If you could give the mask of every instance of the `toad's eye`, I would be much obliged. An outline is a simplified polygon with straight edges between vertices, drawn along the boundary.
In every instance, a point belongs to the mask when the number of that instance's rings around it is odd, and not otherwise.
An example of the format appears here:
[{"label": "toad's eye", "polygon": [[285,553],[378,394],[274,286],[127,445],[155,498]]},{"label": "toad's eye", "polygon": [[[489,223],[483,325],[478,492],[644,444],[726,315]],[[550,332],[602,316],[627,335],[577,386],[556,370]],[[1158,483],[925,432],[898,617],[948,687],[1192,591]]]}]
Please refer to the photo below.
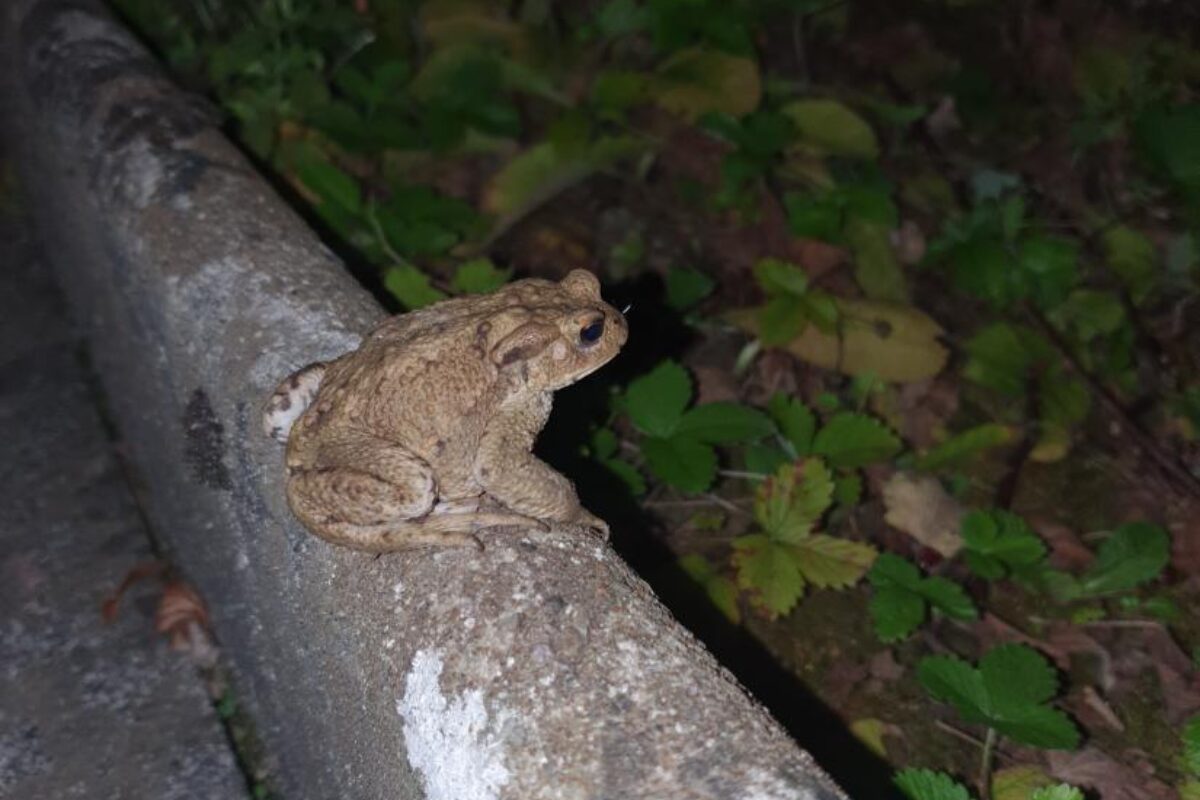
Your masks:
[{"label": "toad's eye", "polygon": [[604,320],[600,318],[580,330],[580,339],[583,344],[593,344],[599,340],[603,333],[604,329]]}]

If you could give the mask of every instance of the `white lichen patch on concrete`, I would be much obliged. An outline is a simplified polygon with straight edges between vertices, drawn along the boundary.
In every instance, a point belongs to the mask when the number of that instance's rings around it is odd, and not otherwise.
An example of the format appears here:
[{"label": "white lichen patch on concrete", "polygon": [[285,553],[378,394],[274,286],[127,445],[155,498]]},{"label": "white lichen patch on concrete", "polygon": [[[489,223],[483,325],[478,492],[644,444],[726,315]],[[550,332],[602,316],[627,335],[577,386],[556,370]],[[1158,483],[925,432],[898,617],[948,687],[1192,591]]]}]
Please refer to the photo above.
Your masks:
[{"label": "white lichen patch on concrete", "polygon": [[819,796],[815,791],[805,788],[801,788],[784,781],[760,768],[756,768],[749,771],[744,792],[741,796],[741,800],[813,800]]},{"label": "white lichen patch on concrete", "polygon": [[409,762],[421,777],[428,800],[494,800],[510,776],[504,764],[503,743],[496,734],[497,723],[489,724],[489,716],[480,690],[469,690],[456,697],[446,697],[441,690],[440,679],[443,668],[442,658],[435,650],[420,650],[414,657],[407,676],[404,696],[397,701],[397,711],[403,719],[403,731]]}]

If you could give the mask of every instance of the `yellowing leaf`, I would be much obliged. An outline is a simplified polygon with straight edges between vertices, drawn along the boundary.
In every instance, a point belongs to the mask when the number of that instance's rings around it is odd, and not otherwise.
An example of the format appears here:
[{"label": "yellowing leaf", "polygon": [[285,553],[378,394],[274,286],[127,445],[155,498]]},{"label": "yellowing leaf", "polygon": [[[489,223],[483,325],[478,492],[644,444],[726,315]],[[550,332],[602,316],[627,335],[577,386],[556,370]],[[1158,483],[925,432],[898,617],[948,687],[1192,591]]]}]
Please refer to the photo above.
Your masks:
[{"label": "yellowing leaf", "polygon": [[809,458],[792,464],[786,464],[761,484],[755,496],[754,515],[757,522],[773,540],[784,542],[796,542],[809,535],[813,527],[832,503],[833,483],[829,469],[821,459]]},{"label": "yellowing leaf", "polygon": [[709,112],[718,112],[740,117],[758,107],[762,92],[761,81],[755,60],[714,50],[693,47],[677,52],[649,81],[650,92],[658,106],[691,121]]},{"label": "yellowing leaf", "polygon": [[792,551],[787,545],[775,544],[764,535],[749,535],[734,540],[733,563],[737,570],[737,584],[743,589],[751,592],[752,600],[772,618],[788,613],[803,594],[805,582],[794,561]]},{"label": "yellowing leaf", "polygon": [[881,224],[858,219],[851,219],[846,224],[843,232],[854,254],[855,266],[855,281],[867,297],[897,303],[908,303],[910,299],[907,283],[901,266],[892,249],[888,228]]},{"label": "yellowing leaf", "polygon": [[823,154],[871,160],[879,156],[878,142],[870,125],[856,113],[837,101],[825,99],[808,99],[794,102],[785,106],[780,110],[796,124],[802,146]]},{"label": "yellowing leaf", "polygon": [[1040,768],[1032,766],[1018,766],[997,770],[992,777],[992,794],[993,800],[1029,800],[1035,790],[1053,784],[1053,780]]},{"label": "yellowing leaf", "polygon": [[495,230],[503,230],[515,221],[568,187],[621,159],[644,150],[646,145],[639,140],[628,137],[611,137],[598,140],[581,149],[565,153],[551,142],[537,144],[518,155],[491,179],[484,193],[483,203],[485,210],[500,217]]},{"label": "yellowing leaf", "polygon": [[793,545],[796,563],[807,580],[818,588],[844,588],[858,583],[877,557],[877,551],[869,545],[823,534],[814,534],[803,539]]},{"label": "yellowing leaf", "polygon": [[883,737],[887,731],[888,725],[881,720],[873,718],[866,718],[853,721],[850,726],[851,733],[874,753],[881,758],[887,758],[887,753]]},{"label": "yellowing leaf", "polygon": [[[784,348],[804,361],[822,368],[836,370],[851,375],[873,375],[885,381],[903,383],[927,379],[939,373],[947,361],[948,351],[937,339],[944,331],[938,323],[915,307],[870,300],[837,298],[839,329],[836,333],[824,333],[811,323]],[[734,324],[755,336],[759,335],[759,309],[747,308],[730,311],[727,316]]]}]

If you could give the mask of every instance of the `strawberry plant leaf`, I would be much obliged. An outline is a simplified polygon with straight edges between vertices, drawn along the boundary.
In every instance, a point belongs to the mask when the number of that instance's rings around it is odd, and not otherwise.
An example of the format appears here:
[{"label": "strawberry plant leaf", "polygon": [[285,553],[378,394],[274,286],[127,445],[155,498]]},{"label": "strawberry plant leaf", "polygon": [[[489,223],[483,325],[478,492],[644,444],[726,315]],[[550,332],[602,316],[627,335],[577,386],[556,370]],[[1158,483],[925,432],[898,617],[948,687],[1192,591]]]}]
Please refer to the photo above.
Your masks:
[{"label": "strawberry plant leaf", "polygon": [[1193,776],[1200,777],[1200,713],[1188,719],[1184,726],[1182,737],[1183,741],[1183,758],[1185,767]]},{"label": "strawberry plant leaf", "polygon": [[410,264],[404,264],[391,267],[384,273],[384,286],[400,303],[410,310],[418,309],[447,298],[444,293],[430,285],[430,277]]},{"label": "strawberry plant leaf", "polygon": [[796,126],[800,143],[822,154],[869,160],[877,158],[879,154],[879,145],[871,126],[856,113],[838,101],[823,99],[805,99],[788,104],[781,110]]},{"label": "strawberry plant leaf", "polygon": [[692,408],[683,415],[674,431],[676,436],[685,436],[712,444],[727,444],[756,441],[772,434],[776,428],[770,418],[757,409],[730,402],[714,402]]},{"label": "strawberry plant leaf", "polygon": [[801,266],[775,258],[763,258],[756,263],[753,270],[756,278],[764,293],[771,295],[792,295],[798,297],[804,296],[808,290],[808,276]]},{"label": "strawberry plant leaf", "polygon": [[624,406],[636,428],[651,436],[668,437],[674,432],[690,400],[692,392],[691,379],[686,370],[676,362],[668,360],[661,363],[653,370],[631,382],[625,392]]},{"label": "strawberry plant leaf", "polygon": [[715,287],[715,281],[707,275],[695,269],[676,267],[672,267],[668,272],[666,278],[666,301],[668,306],[678,312],[686,311],[696,305],[711,293]]},{"label": "strawberry plant leaf", "polygon": [[904,639],[920,626],[926,615],[926,605],[920,595],[899,586],[885,586],[876,589],[871,599],[869,608],[877,636],[885,643],[892,643]]},{"label": "strawberry plant leaf", "polygon": [[782,467],[759,486],[755,496],[754,515],[757,522],[774,542],[795,543],[809,535],[814,525],[830,506],[833,489],[832,477],[827,466],[820,459],[808,458]]},{"label": "strawberry plant leaf", "polygon": [[1032,706],[991,720],[991,724],[998,732],[1025,744],[1045,749],[1068,750],[1077,748],[1080,738],[1079,732],[1067,715],[1056,709],[1045,706]]},{"label": "strawberry plant leaf", "polygon": [[783,294],[771,298],[758,312],[758,335],[765,346],[783,346],[795,339],[804,331],[809,321],[806,314],[806,307],[803,299],[789,294]]},{"label": "strawberry plant leaf", "polygon": [[661,480],[685,492],[698,493],[707,490],[716,475],[717,463],[716,455],[711,446],[687,437],[661,437],[649,436],[642,440],[641,449],[651,472]]},{"label": "strawberry plant leaf", "polygon": [[772,618],[788,613],[804,593],[805,581],[792,556],[789,546],[772,542],[766,535],[757,534],[740,537],[734,540],[733,562],[736,569],[738,586],[751,593],[752,600]]},{"label": "strawberry plant leaf", "polygon": [[878,553],[873,547],[862,543],[821,534],[814,534],[798,540],[794,546],[794,560],[807,581],[818,588],[845,588],[858,582],[870,567]]},{"label": "strawberry plant leaf", "polygon": [[1044,558],[1046,551],[1044,544],[1021,517],[1003,510],[984,511],[976,510],[967,514],[962,520],[962,533],[968,566],[977,574],[989,580],[999,579],[1017,569],[1037,564]]},{"label": "strawberry plant leaf", "polygon": [[989,718],[990,704],[981,674],[966,662],[954,656],[930,656],[922,659],[918,666],[918,680],[935,699],[952,704],[963,718],[970,722],[986,722]]},{"label": "strawberry plant leaf", "polygon": [[1053,786],[1049,786],[1040,788],[1034,791],[1029,800],[1085,800],[1084,795],[1080,789],[1064,784],[1060,784]]},{"label": "strawberry plant leaf", "polygon": [[488,258],[477,258],[463,263],[458,267],[451,283],[451,288],[454,292],[479,294],[492,292],[504,285],[512,275],[512,269],[499,269]]},{"label": "strawberry plant leaf", "polygon": [[1057,674],[1051,666],[1036,650],[1024,645],[1006,644],[992,649],[981,658],[978,667],[991,702],[998,711],[1008,708],[1040,703],[1050,700],[1056,694],[1058,683]]},{"label": "strawberry plant leaf", "polygon": [[761,79],[756,61],[714,50],[694,47],[676,52],[649,80],[650,91],[656,104],[665,110],[692,121],[710,112],[718,112],[736,116],[747,114],[758,106],[762,92]]},{"label": "strawberry plant leaf", "polygon": [[930,605],[949,617],[961,620],[973,619],[977,617],[978,612],[974,604],[961,586],[945,578],[938,576],[924,578],[918,589],[919,593],[928,601]]},{"label": "strawberry plant leaf", "polygon": [[899,771],[894,778],[894,782],[909,800],[972,800],[968,790],[946,774],[925,769],[910,769]]},{"label": "strawberry plant leaf", "polygon": [[1127,226],[1122,225],[1110,229],[1103,234],[1103,242],[1106,264],[1124,283],[1134,303],[1139,306],[1152,291],[1157,279],[1157,255],[1153,243],[1143,234]]},{"label": "strawberry plant leaf", "polygon": [[816,429],[816,420],[811,410],[799,400],[780,393],[773,396],[768,403],[768,411],[783,435],[794,449],[797,457],[809,454]]},{"label": "strawberry plant leaf", "polygon": [[856,468],[892,458],[901,450],[900,440],[885,426],[875,418],[854,412],[843,412],[833,416],[815,436],[812,449],[815,454],[826,457],[833,466],[839,468]]},{"label": "strawberry plant leaf", "polygon": [[1168,533],[1159,526],[1143,522],[1134,522],[1120,526],[1099,548],[1096,560],[1080,580],[1080,590],[1083,596],[1094,596],[1129,590],[1158,576],[1170,559],[1170,543]]}]

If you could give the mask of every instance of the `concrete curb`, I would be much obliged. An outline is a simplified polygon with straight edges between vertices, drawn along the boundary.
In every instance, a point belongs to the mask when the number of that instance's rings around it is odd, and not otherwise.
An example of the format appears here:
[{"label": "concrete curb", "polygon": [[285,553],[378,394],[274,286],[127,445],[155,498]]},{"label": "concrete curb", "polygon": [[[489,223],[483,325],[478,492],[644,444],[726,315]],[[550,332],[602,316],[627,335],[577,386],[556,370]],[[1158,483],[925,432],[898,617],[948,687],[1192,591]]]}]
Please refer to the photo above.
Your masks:
[{"label": "concrete curb", "polygon": [[326,545],[299,528],[283,502],[281,449],[258,430],[258,408],[277,380],[299,365],[348,350],[383,313],[212,124],[202,105],[176,90],[136,42],[88,0],[15,0],[4,7],[0,43],[11,106],[9,132],[57,275],[91,334],[94,355],[125,439],[144,481],[151,520],[211,605],[215,627],[277,769],[282,796],[294,798],[785,798],[827,800],[846,797],[667,612],[610,549],[569,530],[488,535],[485,553],[457,550],[372,558]]}]

